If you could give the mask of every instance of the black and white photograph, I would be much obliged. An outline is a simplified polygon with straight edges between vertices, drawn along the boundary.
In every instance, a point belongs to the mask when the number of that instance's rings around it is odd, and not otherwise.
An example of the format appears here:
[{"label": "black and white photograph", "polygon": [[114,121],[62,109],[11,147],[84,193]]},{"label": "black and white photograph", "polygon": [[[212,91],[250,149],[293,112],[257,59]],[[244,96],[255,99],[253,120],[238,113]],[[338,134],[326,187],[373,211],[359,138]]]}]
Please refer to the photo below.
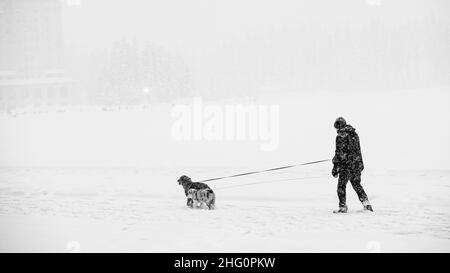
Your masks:
[{"label": "black and white photograph", "polygon": [[[203,270],[224,266],[271,268],[280,262],[266,253],[450,253],[450,1],[441,0],[39,0],[0,0],[0,253],[188,253],[170,262],[174,268]],[[255,253],[233,260],[192,260],[196,253]]]}]

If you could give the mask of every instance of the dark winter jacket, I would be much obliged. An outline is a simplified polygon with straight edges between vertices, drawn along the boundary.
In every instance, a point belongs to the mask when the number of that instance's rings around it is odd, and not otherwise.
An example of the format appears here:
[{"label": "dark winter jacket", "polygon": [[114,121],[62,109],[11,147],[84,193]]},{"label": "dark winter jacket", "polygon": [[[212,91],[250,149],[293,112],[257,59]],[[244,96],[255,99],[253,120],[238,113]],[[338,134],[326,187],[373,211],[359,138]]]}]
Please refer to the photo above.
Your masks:
[{"label": "dark winter jacket", "polygon": [[336,146],[335,155],[333,159],[334,168],[336,168],[340,172],[346,170],[353,172],[363,171],[364,167],[362,156],[361,153],[359,137],[354,128],[350,125],[347,125],[343,128],[338,130],[338,134],[336,138]]}]

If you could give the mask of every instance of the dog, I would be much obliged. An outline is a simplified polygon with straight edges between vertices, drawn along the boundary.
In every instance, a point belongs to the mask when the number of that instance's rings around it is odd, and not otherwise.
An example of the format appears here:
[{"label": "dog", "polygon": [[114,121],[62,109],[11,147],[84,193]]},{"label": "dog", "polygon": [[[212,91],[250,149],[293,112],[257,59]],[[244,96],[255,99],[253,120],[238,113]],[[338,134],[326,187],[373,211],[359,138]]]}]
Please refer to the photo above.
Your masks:
[{"label": "dog", "polygon": [[194,209],[194,205],[197,207],[203,204],[207,206],[209,210],[215,209],[215,195],[213,191],[207,184],[199,182],[192,182],[191,178],[183,174],[178,180],[179,185],[182,185],[186,195],[187,199],[187,206]]}]

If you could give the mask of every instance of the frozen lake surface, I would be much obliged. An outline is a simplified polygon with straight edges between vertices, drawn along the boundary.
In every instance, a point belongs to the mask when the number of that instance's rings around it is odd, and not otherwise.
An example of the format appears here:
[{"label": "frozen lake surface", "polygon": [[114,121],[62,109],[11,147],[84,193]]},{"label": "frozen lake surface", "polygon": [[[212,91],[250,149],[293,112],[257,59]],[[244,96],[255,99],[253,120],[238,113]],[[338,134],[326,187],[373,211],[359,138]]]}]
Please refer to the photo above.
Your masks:
[{"label": "frozen lake surface", "polygon": [[[421,90],[382,92],[368,94],[355,92],[302,94],[262,97],[254,101],[237,100],[204,102],[221,107],[238,104],[280,105],[279,148],[269,152],[259,150],[261,141],[177,141],[170,135],[173,123],[172,104],[153,105],[149,108],[105,110],[94,108],[67,109],[63,112],[24,113],[13,116],[0,114],[0,166],[69,166],[54,168],[0,167],[0,251],[82,251],[255,252],[347,251],[364,252],[450,251],[450,141],[449,89],[444,88],[435,90]],[[331,178],[331,162],[208,183],[217,194],[217,211],[188,210],[182,188],[176,182],[181,175],[186,174],[197,180],[330,158],[334,154],[336,132],[333,127],[334,118],[343,115],[359,132],[365,166],[362,182],[376,213],[364,213],[351,186],[347,185],[349,215],[337,215],[330,212],[337,207],[336,179]],[[357,102],[352,107],[342,108],[349,101]],[[114,168],[101,166],[122,166],[126,168]],[[70,166],[88,166],[84,168],[74,168]]]}]

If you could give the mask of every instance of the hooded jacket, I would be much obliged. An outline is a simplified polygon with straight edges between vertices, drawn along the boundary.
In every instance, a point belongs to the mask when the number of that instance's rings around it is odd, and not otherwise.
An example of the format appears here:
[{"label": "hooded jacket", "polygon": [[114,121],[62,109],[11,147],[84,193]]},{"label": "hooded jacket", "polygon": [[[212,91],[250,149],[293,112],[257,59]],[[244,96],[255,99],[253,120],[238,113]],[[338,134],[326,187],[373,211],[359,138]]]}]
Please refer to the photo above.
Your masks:
[{"label": "hooded jacket", "polygon": [[338,130],[338,134],[336,138],[336,146],[335,155],[332,161],[334,165],[339,171],[348,170],[354,172],[363,171],[364,167],[361,151],[359,137],[354,128],[350,125],[345,125],[344,127]]}]

